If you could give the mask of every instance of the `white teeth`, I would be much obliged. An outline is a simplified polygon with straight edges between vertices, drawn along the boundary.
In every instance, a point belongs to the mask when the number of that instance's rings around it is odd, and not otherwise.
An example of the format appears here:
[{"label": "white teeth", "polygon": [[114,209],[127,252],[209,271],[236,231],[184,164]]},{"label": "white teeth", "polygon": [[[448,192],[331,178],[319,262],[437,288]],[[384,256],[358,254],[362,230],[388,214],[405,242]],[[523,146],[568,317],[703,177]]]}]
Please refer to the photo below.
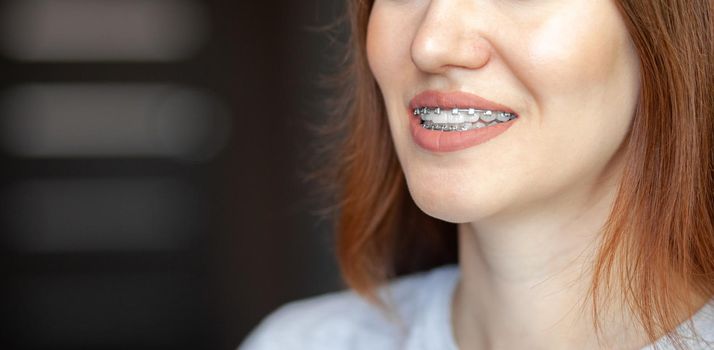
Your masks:
[{"label": "white teeth", "polygon": [[476,124],[470,123],[458,123],[454,124],[440,123],[435,123],[431,121],[425,121],[422,125],[423,128],[431,130],[446,131],[466,131],[487,126],[480,122]]},{"label": "white teeth", "polygon": [[433,108],[427,107],[414,108],[413,114],[422,120],[422,127],[432,130],[453,131],[463,131],[490,126],[509,121],[518,117],[511,113],[502,111],[482,110],[473,108],[463,109],[456,108],[444,110],[438,107]]},{"label": "white teeth", "polygon": [[487,123],[490,122],[494,121],[496,119],[496,115],[491,111],[489,110],[484,112],[480,119]]},{"label": "white teeth", "polygon": [[455,114],[457,115],[452,114],[450,115],[448,115],[448,123],[456,124],[457,123],[464,123],[464,116],[460,114]]}]

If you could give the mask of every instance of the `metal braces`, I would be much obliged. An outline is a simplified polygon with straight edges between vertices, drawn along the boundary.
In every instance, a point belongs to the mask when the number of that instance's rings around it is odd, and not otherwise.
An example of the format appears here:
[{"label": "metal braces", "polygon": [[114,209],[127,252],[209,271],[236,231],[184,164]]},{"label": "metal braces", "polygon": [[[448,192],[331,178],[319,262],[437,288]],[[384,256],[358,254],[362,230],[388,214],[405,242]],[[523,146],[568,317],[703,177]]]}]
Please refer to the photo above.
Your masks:
[{"label": "metal braces", "polygon": [[[441,114],[442,111],[448,111],[453,115],[457,115],[461,113],[465,113],[469,115],[482,114],[487,116],[491,115],[494,111],[490,110],[477,109],[473,108],[469,108],[465,109],[461,108],[456,108],[443,110],[439,107],[433,108],[425,107],[420,108],[415,108],[412,115],[417,116],[429,114]],[[503,112],[497,111],[500,113],[504,113],[510,117],[514,117],[515,115],[509,112]]]}]

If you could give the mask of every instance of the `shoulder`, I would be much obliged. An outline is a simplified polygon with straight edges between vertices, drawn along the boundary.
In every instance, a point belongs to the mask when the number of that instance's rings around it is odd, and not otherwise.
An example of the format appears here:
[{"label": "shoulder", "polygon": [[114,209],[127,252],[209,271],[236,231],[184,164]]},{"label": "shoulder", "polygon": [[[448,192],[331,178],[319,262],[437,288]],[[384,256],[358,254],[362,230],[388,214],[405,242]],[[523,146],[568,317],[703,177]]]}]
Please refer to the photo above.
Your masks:
[{"label": "shoulder", "polygon": [[[691,318],[681,323],[676,329],[676,333],[678,333],[686,346],[686,349],[695,350],[714,350],[714,298],[711,298],[708,302],[701,307]],[[663,336],[654,344],[650,344],[640,350],[674,350],[678,348],[674,344],[669,338]]]},{"label": "shoulder", "polygon": [[701,307],[699,311],[695,313],[689,321],[681,324],[678,328],[678,332],[683,335],[686,343],[693,349],[709,349],[714,350],[714,298],[711,298],[705,305]]},{"label": "shoulder", "polygon": [[346,349],[350,338],[357,341],[368,339],[361,335],[368,334],[373,341],[377,337],[386,340],[392,339],[396,336],[394,327],[382,316],[380,310],[364,301],[354,293],[345,291],[292,302],[282,306],[265,318],[240,346],[238,350],[274,350],[305,349],[318,350],[325,349],[335,350]]},{"label": "shoulder", "polygon": [[380,288],[378,292],[389,307],[390,313],[368,302],[352,291],[335,292],[289,303],[274,311],[258,325],[240,346],[239,350],[305,349],[316,350],[370,349],[375,350],[401,348],[400,343],[409,330],[410,322],[432,289],[444,286],[437,280],[452,279],[457,268],[452,266],[444,266],[429,271],[401,277]]}]

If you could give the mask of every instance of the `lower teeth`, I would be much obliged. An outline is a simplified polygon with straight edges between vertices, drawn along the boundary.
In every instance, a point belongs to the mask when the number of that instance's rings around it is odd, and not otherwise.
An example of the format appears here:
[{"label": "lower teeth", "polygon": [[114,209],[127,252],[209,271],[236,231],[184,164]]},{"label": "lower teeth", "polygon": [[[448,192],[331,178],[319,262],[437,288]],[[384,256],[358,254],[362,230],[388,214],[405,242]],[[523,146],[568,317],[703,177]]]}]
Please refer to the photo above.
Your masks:
[{"label": "lower teeth", "polygon": [[494,121],[487,124],[482,122],[477,122],[473,123],[469,122],[461,123],[435,123],[432,121],[426,120],[428,121],[423,121],[421,125],[426,129],[432,130],[447,131],[466,131],[474,129],[478,129],[489,126],[499,124],[502,122]]}]

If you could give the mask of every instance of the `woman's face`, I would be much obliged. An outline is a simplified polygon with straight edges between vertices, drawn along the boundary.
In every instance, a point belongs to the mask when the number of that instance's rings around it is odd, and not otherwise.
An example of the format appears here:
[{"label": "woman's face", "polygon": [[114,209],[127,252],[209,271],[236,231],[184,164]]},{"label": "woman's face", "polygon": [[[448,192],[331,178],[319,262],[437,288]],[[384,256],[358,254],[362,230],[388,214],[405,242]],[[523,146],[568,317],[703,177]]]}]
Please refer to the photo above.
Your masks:
[{"label": "woman's face", "polygon": [[[450,222],[472,222],[502,214],[517,214],[530,209],[547,208],[558,201],[576,203],[597,192],[608,174],[616,174],[621,165],[616,159],[632,121],[639,91],[639,69],[638,58],[621,16],[612,0],[375,0],[368,27],[367,52],[370,66],[383,95],[392,136],[411,194],[418,206],[428,214]],[[517,119],[468,131],[444,131],[428,130],[420,125],[421,118],[413,114],[413,107],[441,108],[448,115],[454,107],[461,108],[456,115],[469,118],[468,108],[514,113]]]}]

